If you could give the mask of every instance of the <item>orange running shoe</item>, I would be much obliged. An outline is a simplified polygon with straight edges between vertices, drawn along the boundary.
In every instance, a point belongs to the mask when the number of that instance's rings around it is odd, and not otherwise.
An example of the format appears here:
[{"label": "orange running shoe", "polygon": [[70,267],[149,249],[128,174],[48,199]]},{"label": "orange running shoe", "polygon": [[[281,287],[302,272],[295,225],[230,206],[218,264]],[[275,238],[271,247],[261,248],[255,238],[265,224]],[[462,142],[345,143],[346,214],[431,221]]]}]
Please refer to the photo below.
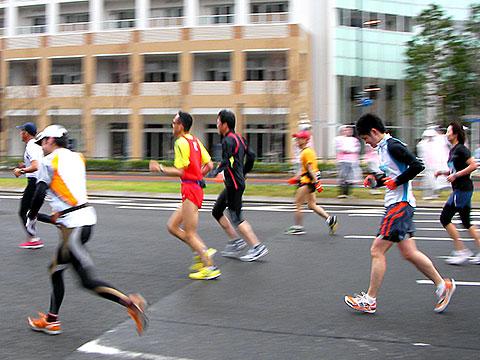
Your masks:
[{"label": "orange running shoe", "polygon": [[62,333],[61,325],[60,321],[50,322],[47,321],[47,315],[43,313],[39,313],[39,318],[34,318],[28,317],[28,323],[32,330],[36,331],[43,332],[50,335],[56,335]]},{"label": "orange running shoe", "polygon": [[439,298],[437,303],[435,306],[434,311],[438,313],[444,312],[449,304],[449,303],[454,292],[455,292],[456,286],[454,279],[445,279],[445,288],[442,294],[441,294],[437,297]]},{"label": "orange running shoe", "polygon": [[127,307],[128,315],[134,320],[137,329],[137,333],[141,336],[148,326],[148,319],[146,316],[144,311],[146,307],[147,303],[145,299],[139,294],[130,294],[129,297],[131,304]]},{"label": "orange running shoe", "polygon": [[357,311],[365,313],[369,313],[372,314],[376,312],[376,302],[375,300],[372,304],[368,302],[366,296],[367,294],[363,292],[359,293],[361,294],[356,294],[353,296],[345,296],[344,298],[344,302],[351,308]]}]

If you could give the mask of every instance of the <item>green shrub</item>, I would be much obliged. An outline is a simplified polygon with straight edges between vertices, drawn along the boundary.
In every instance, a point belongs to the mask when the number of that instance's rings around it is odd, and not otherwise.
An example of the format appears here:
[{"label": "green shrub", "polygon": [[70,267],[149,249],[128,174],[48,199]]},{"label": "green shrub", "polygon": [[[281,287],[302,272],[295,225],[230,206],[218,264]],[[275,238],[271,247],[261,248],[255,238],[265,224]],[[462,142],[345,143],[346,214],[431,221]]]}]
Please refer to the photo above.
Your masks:
[{"label": "green shrub", "polygon": [[[115,172],[122,171],[147,172],[149,160],[133,160],[111,159],[86,159],[86,166],[88,171],[96,171]],[[255,173],[274,173],[279,174],[291,172],[295,169],[295,164],[289,161],[287,162],[277,163],[255,162],[252,172]],[[6,157],[0,160],[0,168],[7,169],[16,167],[23,159],[17,158]],[[336,166],[334,162],[328,162],[323,161],[318,162],[318,166],[321,171],[336,171]],[[173,166],[173,160],[160,160],[161,163],[166,166]]]}]

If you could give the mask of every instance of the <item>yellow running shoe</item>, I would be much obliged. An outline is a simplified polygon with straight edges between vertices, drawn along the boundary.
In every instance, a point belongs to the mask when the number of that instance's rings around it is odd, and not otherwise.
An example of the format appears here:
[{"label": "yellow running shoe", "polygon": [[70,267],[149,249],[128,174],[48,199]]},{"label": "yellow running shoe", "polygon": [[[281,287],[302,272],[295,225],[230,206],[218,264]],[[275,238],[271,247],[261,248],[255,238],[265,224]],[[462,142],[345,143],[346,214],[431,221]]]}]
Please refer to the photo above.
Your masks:
[{"label": "yellow running shoe", "polygon": [[[193,263],[189,268],[189,270],[197,272],[198,271],[202,268],[204,267],[199,255],[195,255],[193,258]],[[207,254],[209,258],[213,257],[217,251],[217,250],[213,248],[209,248],[207,251]]]},{"label": "yellow running shoe", "polygon": [[189,274],[189,278],[195,280],[210,280],[218,278],[221,274],[220,270],[216,267],[215,266],[211,266],[209,267],[203,267],[197,272],[196,272]]}]

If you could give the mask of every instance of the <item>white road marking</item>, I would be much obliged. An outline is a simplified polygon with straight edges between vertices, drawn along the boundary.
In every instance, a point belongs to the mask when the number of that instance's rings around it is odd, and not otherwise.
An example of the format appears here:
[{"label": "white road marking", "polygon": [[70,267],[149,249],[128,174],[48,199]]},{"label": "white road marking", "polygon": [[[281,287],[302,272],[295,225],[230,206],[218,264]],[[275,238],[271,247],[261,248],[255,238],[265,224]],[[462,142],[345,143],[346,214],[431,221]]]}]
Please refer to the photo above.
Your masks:
[{"label": "white road marking", "polygon": [[[446,231],[443,227],[439,227],[437,228],[416,228],[416,231],[439,231],[446,232]],[[461,229],[457,229],[457,231],[461,232],[465,232],[469,230],[465,229],[459,228]],[[478,229],[477,230],[478,232]]]},{"label": "white road marking", "polygon": [[[451,238],[435,237],[426,237],[414,236],[414,239],[420,241],[447,241],[451,242],[452,240]],[[345,235],[344,238],[347,239],[372,239],[376,237],[373,235]],[[471,242],[475,240],[471,239],[460,238],[460,240],[468,242]]]},{"label": "white road marking", "polygon": [[416,346],[423,346],[421,347],[431,346],[431,344],[423,343],[414,343],[411,345]]},{"label": "white road marking", "polygon": [[173,357],[146,353],[126,351],[118,349],[113,347],[101,345],[99,344],[99,340],[93,340],[83,345],[76,350],[83,353],[91,354],[110,355],[115,358],[124,359],[135,359],[158,360],[190,360],[192,359]]},{"label": "white road marking", "polygon": [[4,195],[0,196],[1,199],[20,199],[23,197],[20,195]]},{"label": "white road marking", "polygon": [[[455,284],[459,286],[480,286],[480,282],[468,281],[459,281],[455,280]],[[434,284],[433,281],[429,280],[416,280],[416,283],[420,285],[432,285]]]}]

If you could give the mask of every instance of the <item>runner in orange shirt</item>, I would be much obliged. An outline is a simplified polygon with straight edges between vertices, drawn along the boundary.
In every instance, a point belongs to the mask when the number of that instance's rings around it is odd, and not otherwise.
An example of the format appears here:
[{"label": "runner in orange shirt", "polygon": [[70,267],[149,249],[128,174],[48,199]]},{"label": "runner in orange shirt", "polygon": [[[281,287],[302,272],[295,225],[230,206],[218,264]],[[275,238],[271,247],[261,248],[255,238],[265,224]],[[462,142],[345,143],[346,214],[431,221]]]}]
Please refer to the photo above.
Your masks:
[{"label": "runner in orange shirt", "polygon": [[303,130],[293,135],[300,150],[301,174],[289,180],[289,182],[298,186],[295,196],[295,224],[291,226],[286,230],[285,234],[292,235],[303,235],[306,233],[303,225],[303,220],[302,207],[306,201],[309,208],[324,219],[330,230],[330,234],[333,235],[337,228],[337,217],[329,215],[321,206],[317,205],[315,193],[323,191],[322,185],[320,179],[315,150],[307,145],[311,136],[310,131]]}]

